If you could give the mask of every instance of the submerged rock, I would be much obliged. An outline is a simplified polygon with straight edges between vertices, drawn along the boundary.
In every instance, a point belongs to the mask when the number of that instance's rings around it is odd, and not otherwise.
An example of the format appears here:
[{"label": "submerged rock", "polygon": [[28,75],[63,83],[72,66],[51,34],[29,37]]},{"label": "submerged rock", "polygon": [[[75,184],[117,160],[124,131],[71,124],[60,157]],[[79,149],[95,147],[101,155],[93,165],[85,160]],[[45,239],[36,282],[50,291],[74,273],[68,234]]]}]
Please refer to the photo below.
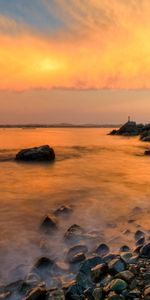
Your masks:
[{"label": "submerged rock", "polygon": [[55,153],[53,149],[54,148],[49,147],[48,145],[44,145],[44,146],[37,147],[25,149],[21,150],[16,156],[16,160],[21,161],[51,161],[55,160]]},{"label": "submerged rock", "polygon": [[101,244],[97,247],[96,252],[96,253],[100,255],[100,256],[104,256],[108,254],[109,252],[109,247],[105,244]]},{"label": "submerged rock", "polygon": [[73,260],[76,260],[76,258],[83,257],[83,255],[81,256],[76,256],[83,253],[85,258],[85,253],[89,252],[88,251],[88,249],[86,245],[77,245],[73,247],[69,249],[68,254],[67,252],[66,260],[71,263],[75,261]]},{"label": "submerged rock", "polygon": [[142,257],[150,258],[150,243],[149,243],[145,245],[140,249],[140,253]]},{"label": "submerged rock", "polygon": [[56,230],[57,228],[57,223],[55,218],[51,217],[51,216],[49,213],[44,219],[41,225],[41,229],[45,231],[47,233],[48,233],[53,230]]},{"label": "submerged rock", "polygon": [[57,216],[62,216],[70,214],[72,212],[72,208],[66,205],[63,205],[61,206],[57,209],[54,211],[54,214]]},{"label": "submerged rock", "polygon": [[70,226],[66,232],[64,236],[64,237],[66,241],[77,241],[81,239],[82,239],[84,233],[84,229],[78,225],[76,224],[74,224]]}]

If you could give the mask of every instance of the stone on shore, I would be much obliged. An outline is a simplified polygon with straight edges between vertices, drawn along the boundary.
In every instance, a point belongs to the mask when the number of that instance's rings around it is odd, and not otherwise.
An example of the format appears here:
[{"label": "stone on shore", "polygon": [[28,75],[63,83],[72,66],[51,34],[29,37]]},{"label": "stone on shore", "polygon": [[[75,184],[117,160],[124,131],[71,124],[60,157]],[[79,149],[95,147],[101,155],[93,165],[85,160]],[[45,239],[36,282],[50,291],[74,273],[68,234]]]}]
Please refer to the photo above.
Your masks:
[{"label": "stone on shore", "polygon": [[82,239],[84,233],[84,229],[78,225],[76,224],[74,224],[70,226],[66,232],[64,236],[66,242],[67,241],[74,242]]},{"label": "stone on shore", "polygon": [[85,259],[85,255],[88,251],[88,249],[86,245],[77,245],[69,249],[68,254],[67,252],[66,258],[69,263],[73,263],[75,261],[79,259],[80,261],[80,259],[83,260],[82,258],[84,257]]},{"label": "stone on shore", "polygon": [[109,252],[109,247],[105,244],[101,244],[97,247],[96,252],[96,253],[100,255],[100,256],[104,256],[108,254]]},{"label": "stone on shore", "polygon": [[150,243],[149,243],[145,245],[140,249],[140,252],[141,256],[146,258],[150,258]]},{"label": "stone on shore", "polygon": [[20,150],[16,156],[16,160],[19,161],[54,161],[55,159],[55,153],[53,149],[49,145],[46,145],[42,146],[36,147]]},{"label": "stone on shore", "polygon": [[63,205],[61,206],[54,211],[55,216],[65,216],[71,213],[72,212],[72,208],[66,205]]},{"label": "stone on shore", "polygon": [[39,299],[43,300],[47,300],[48,298],[48,293],[45,289],[38,287],[33,289],[29,292],[29,294],[22,300],[41,300]]}]

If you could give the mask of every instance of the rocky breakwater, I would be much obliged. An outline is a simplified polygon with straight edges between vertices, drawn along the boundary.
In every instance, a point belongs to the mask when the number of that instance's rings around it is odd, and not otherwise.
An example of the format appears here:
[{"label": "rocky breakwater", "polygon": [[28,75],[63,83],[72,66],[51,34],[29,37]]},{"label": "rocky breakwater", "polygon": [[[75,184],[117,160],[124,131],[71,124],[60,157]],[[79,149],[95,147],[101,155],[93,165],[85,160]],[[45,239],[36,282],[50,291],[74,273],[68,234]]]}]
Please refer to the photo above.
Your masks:
[{"label": "rocky breakwater", "polygon": [[144,125],[142,124],[137,124],[137,123],[133,121],[129,121],[127,122],[117,130],[114,130],[109,133],[111,135],[117,135],[130,136],[134,136],[142,134],[142,133],[144,129]]},{"label": "rocky breakwater", "polygon": [[[33,265],[25,278],[21,279],[6,286],[0,285],[0,299],[6,300],[96,300],[127,300],[134,299],[139,300],[141,299],[150,300],[150,244],[148,241],[149,238],[144,231],[138,230],[134,232],[134,241],[135,245],[132,250],[128,245],[124,245],[114,253],[110,251],[109,245],[102,243],[99,244],[90,251],[87,241],[89,237],[84,229],[77,224],[72,224],[64,234],[64,243],[67,247],[65,251],[64,262],[67,266],[59,264],[59,260],[50,257],[49,250],[46,256],[39,257]],[[46,215],[40,226],[41,231],[49,238],[54,234],[59,231],[59,224],[60,218],[68,216],[72,214],[72,208],[64,205],[54,211],[52,215]]]},{"label": "rocky breakwater", "polygon": [[55,159],[55,153],[53,149],[48,145],[44,145],[42,146],[36,147],[25,149],[24,149],[20,151],[16,154],[16,158],[14,158],[18,161],[54,161]]}]

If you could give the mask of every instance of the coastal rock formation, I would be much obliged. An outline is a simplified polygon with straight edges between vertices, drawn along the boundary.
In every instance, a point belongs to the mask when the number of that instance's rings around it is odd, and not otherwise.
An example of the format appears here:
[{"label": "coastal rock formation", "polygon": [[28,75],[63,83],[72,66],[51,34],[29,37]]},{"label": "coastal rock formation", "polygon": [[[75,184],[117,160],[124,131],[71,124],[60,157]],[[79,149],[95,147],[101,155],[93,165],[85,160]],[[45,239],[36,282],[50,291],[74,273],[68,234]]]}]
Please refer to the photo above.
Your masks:
[{"label": "coastal rock formation", "polygon": [[49,147],[49,145],[43,145],[45,146],[36,147],[32,148],[24,149],[18,152],[18,154],[16,156],[16,160],[21,161],[54,161],[55,159],[55,153],[53,149],[54,148]]},{"label": "coastal rock formation", "polygon": [[137,124],[137,123],[133,121],[129,121],[127,122],[117,130],[114,130],[110,132],[110,135],[117,135],[130,136],[134,136],[139,135],[143,132],[144,128],[144,125],[142,124]]}]

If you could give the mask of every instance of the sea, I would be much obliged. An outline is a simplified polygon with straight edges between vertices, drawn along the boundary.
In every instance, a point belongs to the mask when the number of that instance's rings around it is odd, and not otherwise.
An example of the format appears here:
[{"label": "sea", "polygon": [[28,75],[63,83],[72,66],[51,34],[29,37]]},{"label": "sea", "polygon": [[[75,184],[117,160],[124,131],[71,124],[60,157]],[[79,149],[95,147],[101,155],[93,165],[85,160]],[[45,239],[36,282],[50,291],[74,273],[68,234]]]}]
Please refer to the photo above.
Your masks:
[{"label": "sea", "polygon": [[[101,242],[110,246],[110,251],[118,251],[121,245],[135,246],[134,234],[138,230],[143,230],[149,240],[150,226],[150,157],[144,155],[145,149],[149,147],[148,143],[140,141],[139,137],[112,136],[107,134],[113,129],[105,128],[18,128],[0,128],[0,267],[0,285],[24,278],[30,271],[37,259],[44,256],[53,258],[60,265],[65,265],[65,258],[70,245],[66,244],[64,237],[65,232],[71,225],[76,224],[84,228],[87,235],[86,240],[80,240],[79,244],[86,244],[91,254]],[[54,163],[28,163],[18,162],[14,159],[17,152],[21,149],[48,144],[55,149],[56,159]],[[56,221],[58,229],[51,234],[46,234],[41,231],[40,226],[45,216],[49,213],[53,218],[55,210],[64,205],[71,207],[71,213],[65,216],[58,216]]]}]

